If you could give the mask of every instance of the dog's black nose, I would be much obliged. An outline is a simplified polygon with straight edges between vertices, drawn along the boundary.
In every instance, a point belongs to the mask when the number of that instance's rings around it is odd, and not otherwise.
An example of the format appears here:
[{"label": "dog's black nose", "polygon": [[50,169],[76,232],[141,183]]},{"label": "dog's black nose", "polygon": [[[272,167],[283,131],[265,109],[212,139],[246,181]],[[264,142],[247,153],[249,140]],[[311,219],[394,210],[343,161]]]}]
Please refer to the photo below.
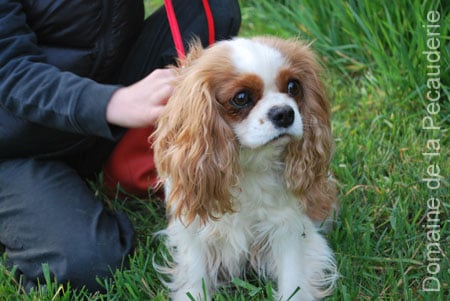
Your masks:
[{"label": "dog's black nose", "polygon": [[285,105],[287,106],[275,106],[270,109],[268,113],[269,118],[273,124],[277,127],[287,128],[293,124],[295,115],[294,111],[292,107]]}]

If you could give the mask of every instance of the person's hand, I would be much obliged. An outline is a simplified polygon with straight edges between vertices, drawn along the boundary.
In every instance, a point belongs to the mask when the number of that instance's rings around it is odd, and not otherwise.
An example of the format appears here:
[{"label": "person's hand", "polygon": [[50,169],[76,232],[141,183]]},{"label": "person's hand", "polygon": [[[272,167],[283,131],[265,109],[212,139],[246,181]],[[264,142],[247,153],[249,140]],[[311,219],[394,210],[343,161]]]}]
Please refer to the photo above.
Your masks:
[{"label": "person's hand", "polygon": [[129,128],[145,127],[154,124],[162,111],[173,91],[173,83],[176,76],[176,71],[169,69],[156,69],[146,77],[140,81],[130,86],[118,89],[113,95],[106,109],[106,118],[109,123]]}]

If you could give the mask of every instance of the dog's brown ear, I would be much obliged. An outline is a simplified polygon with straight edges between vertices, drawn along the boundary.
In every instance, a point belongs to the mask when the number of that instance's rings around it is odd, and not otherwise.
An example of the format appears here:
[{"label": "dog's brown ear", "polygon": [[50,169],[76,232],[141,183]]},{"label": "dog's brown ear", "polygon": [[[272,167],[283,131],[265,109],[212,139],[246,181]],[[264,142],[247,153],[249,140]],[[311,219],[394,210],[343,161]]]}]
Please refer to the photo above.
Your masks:
[{"label": "dog's brown ear", "polygon": [[329,174],[329,162],[332,150],[331,135],[327,129],[316,129],[308,130],[303,139],[289,144],[285,161],[286,165],[285,172],[285,176],[288,188],[292,190],[299,199],[309,217],[317,221],[323,221],[332,214],[336,201],[336,190],[335,185]]},{"label": "dog's brown ear", "polygon": [[[215,218],[225,213],[233,210],[229,188],[235,186],[237,179],[238,154],[237,145],[232,130],[220,115],[217,102],[209,84],[211,74],[197,66],[184,65],[180,75],[180,81],[176,86],[174,92],[157,124],[157,128],[153,136],[154,140],[155,161],[160,178],[164,182],[169,181],[170,185],[169,193],[166,197],[167,209],[174,218],[181,218],[182,222],[189,224],[198,216],[203,223],[209,218]],[[196,65],[189,58],[185,63]]]},{"label": "dog's brown ear", "polygon": [[303,90],[303,96],[299,103],[299,106],[303,121],[304,132],[302,140],[291,142],[288,146],[285,161],[285,176],[287,185],[298,197],[310,217],[315,220],[323,220],[332,212],[336,202],[336,191],[335,186],[329,175],[329,170],[334,144],[331,128],[331,110],[320,75],[321,69],[317,62],[313,53],[308,46],[297,40],[267,39],[260,40],[277,48],[289,59],[293,67],[301,77],[301,83]]},{"label": "dog's brown ear", "polygon": [[321,83],[314,83],[315,87],[307,92],[306,98],[311,98],[300,108],[304,117],[304,135],[301,141],[291,142],[288,146],[285,162],[286,163],[285,176],[288,188],[292,189],[297,196],[304,207],[308,216],[317,221],[321,221],[327,218],[332,212],[336,202],[336,188],[329,174],[330,163],[333,151],[333,140],[330,123],[330,112],[326,98],[321,89],[316,89],[316,87],[321,87]]}]

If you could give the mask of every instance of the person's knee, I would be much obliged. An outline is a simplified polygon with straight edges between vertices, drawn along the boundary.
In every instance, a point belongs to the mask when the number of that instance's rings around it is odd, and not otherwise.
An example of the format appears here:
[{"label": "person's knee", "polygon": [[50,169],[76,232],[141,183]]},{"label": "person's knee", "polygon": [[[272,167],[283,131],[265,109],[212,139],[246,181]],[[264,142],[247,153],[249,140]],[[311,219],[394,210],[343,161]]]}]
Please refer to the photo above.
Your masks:
[{"label": "person's knee", "polygon": [[108,225],[109,229],[97,231],[95,231],[95,235],[80,236],[75,240],[68,241],[65,239],[60,242],[61,261],[58,271],[58,264],[55,268],[56,279],[60,282],[70,282],[72,287],[80,287],[85,286],[89,291],[101,290],[101,286],[98,282],[98,279],[110,278],[117,269],[128,266],[128,256],[132,249],[133,230],[126,218],[121,216]]},{"label": "person's knee", "polygon": [[35,288],[38,283],[44,284],[43,264],[47,264],[51,275],[60,284],[70,283],[71,288],[85,287],[90,291],[104,291],[101,283],[103,279],[110,278],[117,269],[128,267],[128,257],[132,250],[134,231],[129,221],[124,214],[114,215],[105,210],[100,214],[98,219],[94,219],[92,223],[84,227],[74,224],[70,231],[61,229],[60,234],[45,238],[45,245],[38,245],[22,250],[10,250],[7,254],[11,267],[15,266],[18,276],[22,275],[24,286],[27,290]]},{"label": "person's knee", "polygon": [[60,283],[70,282],[72,288],[85,286],[90,290],[102,289],[95,279],[110,276],[112,271],[120,267],[131,251],[134,234],[133,227],[125,214],[113,213],[106,209],[76,172],[64,162],[53,160],[24,159],[0,161],[0,202],[2,206],[2,216],[0,220],[0,243],[4,245],[7,257],[7,266],[15,269],[18,277],[22,277],[24,285],[28,290],[44,282],[42,264],[48,264],[50,274]]}]

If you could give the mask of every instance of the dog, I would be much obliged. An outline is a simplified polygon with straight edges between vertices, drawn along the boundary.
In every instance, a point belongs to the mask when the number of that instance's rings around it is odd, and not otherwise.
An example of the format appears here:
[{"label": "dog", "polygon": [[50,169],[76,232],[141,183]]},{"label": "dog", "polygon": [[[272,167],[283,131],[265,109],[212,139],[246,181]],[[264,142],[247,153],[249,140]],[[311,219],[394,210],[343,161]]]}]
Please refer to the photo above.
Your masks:
[{"label": "dog", "polygon": [[284,300],[316,300],[332,293],[338,274],[333,253],[322,234],[320,224],[331,219],[337,207],[335,184],[328,171],[333,150],[330,107],[320,76],[321,69],[309,45],[295,39],[288,40],[272,37],[239,38],[218,42],[205,50],[197,43],[178,69],[179,79],[152,136],[156,167],[164,187],[166,206],[169,217],[168,227],[163,232],[171,256],[170,263],[157,269],[162,273],[170,274],[168,284],[172,300],[186,300],[188,293],[196,299],[209,299],[218,286],[236,277],[242,277],[250,267],[261,277],[275,281],[277,298]]}]

